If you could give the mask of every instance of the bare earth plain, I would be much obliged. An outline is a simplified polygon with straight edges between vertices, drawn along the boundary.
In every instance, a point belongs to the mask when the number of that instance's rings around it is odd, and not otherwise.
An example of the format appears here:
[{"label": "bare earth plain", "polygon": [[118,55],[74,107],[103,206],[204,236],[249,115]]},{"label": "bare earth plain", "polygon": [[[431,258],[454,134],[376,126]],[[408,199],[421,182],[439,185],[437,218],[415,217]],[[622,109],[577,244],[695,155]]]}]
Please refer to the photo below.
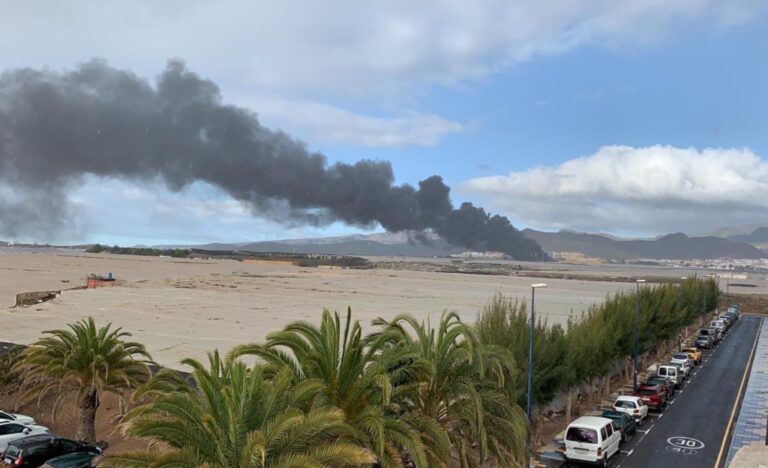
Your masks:
[{"label": "bare earth plain", "polygon": [[[554,323],[564,323],[571,314],[578,314],[615,292],[635,287],[634,277],[662,277],[675,278],[711,272],[671,268],[606,265],[594,266],[509,262],[510,267],[520,265],[523,270],[512,275],[495,275],[418,271],[408,266],[426,262],[447,263],[445,259],[371,258],[391,265],[393,261],[402,265],[396,269],[384,268],[367,269],[308,268],[279,263],[214,259],[180,259],[104,254],[88,254],[73,250],[2,248],[0,252],[0,341],[28,344],[38,339],[44,330],[64,327],[70,323],[92,315],[101,325],[110,322],[132,333],[135,339],[145,344],[156,361],[165,367],[180,368],[179,360],[186,357],[204,358],[207,351],[217,348],[224,353],[237,344],[263,341],[267,334],[297,320],[317,322],[324,308],[341,312],[351,307],[354,315],[370,332],[372,320],[378,317],[392,318],[401,313],[410,313],[420,318],[436,320],[445,309],[458,311],[464,321],[472,322],[485,304],[497,292],[530,301],[530,284],[545,281],[548,289],[537,290],[536,313]],[[16,293],[47,290],[64,290],[61,295],[50,301],[30,306],[14,307]],[[747,280],[734,280],[741,285],[729,288],[732,293],[767,294],[766,275],[751,274]],[[92,273],[105,275],[110,271],[122,284],[112,288],[68,290],[85,284],[85,278]],[[578,276],[578,279],[541,278],[549,273]]]}]

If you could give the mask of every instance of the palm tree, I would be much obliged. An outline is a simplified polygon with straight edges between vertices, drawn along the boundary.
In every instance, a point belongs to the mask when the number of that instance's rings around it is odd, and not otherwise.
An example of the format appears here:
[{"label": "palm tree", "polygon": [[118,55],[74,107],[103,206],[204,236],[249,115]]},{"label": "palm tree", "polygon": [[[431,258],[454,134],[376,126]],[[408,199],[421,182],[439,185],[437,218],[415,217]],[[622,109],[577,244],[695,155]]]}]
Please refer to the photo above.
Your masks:
[{"label": "palm tree", "polygon": [[[288,370],[267,377],[262,367],[247,368],[244,363],[221,359],[217,351],[209,354],[209,368],[191,358],[181,362],[193,369],[194,385],[190,385],[176,371],[164,370],[136,393],[136,397],[153,396],[153,400],[133,410],[126,416],[123,429],[127,434],[152,440],[155,447],[147,451],[130,453],[108,457],[101,465],[119,467],[196,467],[200,466],[229,468],[262,467],[282,468],[356,466],[371,463],[373,458],[369,451],[350,441],[346,436],[350,431],[340,410],[331,406],[314,405],[311,400],[322,384],[309,380],[295,384]],[[168,448],[163,451],[156,449],[158,443]]]},{"label": "palm tree", "polygon": [[0,391],[3,391],[5,388],[17,383],[20,381],[20,372],[17,367],[17,364],[21,358],[23,350],[22,346],[14,345],[3,354],[0,357]]},{"label": "palm tree", "polygon": [[402,467],[406,460],[418,467],[446,466],[450,449],[445,432],[431,420],[420,415],[407,413],[393,402],[393,385],[391,371],[403,375],[412,372],[416,357],[412,348],[402,347],[380,352],[363,338],[359,322],[351,320],[351,309],[347,313],[346,321],[342,324],[338,313],[332,314],[325,309],[319,327],[306,322],[295,322],[279,332],[269,334],[265,345],[243,345],[234,349],[231,356],[255,355],[266,363],[275,373],[288,368],[297,383],[307,379],[322,382],[318,395],[322,402],[340,408],[350,426],[354,428],[354,438],[375,453],[377,465],[383,467]]},{"label": "palm tree", "polygon": [[456,460],[462,467],[484,466],[493,459],[500,466],[517,466],[524,453],[527,426],[525,414],[505,388],[505,378],[515,373],[514,361],[507,351],[497,347],[484,345],[479,342],[472,327],[462,322],[456,313],[445,311],[436,329],[428,323],[420,322],[411,315],[401,315],[389,322],[380,318],[373,322],[381,328],[371,339],[392,347],[415,347],[418,359],[425,363],[424,370],[415,375],[409,391],[403,392],[397,402],[412,413],[424,415],[437,422],[448,433]]},{"label": "palm tree", "polygon": [[22,360],[18,364],[24,385],[30,389],[26,393],[28,398],[36,396],[41,398],[53,390],[59,393],[54,409],[68,392],[62,390],[76,391],[78,400],[77,439],[91,442],[95,442],[95,419],[102,392],[111,392],[122,396],[148,379],[151,374],[144,360],[151,360],[150,356],[142,344],[123,340],[131,335],[120,328],[111,330],[111,323],[98,329],[92,317],[70,325],[65,329],[45,331],[45,336],[25,350]]}]

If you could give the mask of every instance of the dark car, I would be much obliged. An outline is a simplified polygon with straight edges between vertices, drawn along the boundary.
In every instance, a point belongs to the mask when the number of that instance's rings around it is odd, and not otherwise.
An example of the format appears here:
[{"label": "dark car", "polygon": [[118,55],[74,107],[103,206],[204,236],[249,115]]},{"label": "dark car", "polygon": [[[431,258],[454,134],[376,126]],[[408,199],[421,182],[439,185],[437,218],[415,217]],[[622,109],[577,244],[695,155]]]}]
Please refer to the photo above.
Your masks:
[{"label": "dark car", "polygon": [[695,343],[696,347],[709,349],[712,347],[713,341],[711,337],[704,335],[700,335],[697,339]]},{"label": "dark car", "polygon": [[657,411],[661,412],[667,401],[667,394],[662,385],[658,384],[653,384],[651,385],[647,384],[645,385],[640,385],[635,395],[641,398],[642,400],[647,406],[655,408]]},{"label": "dark car", "polygon": [[60,437],[55,435],[46,434],[28,437],[10,442],[2,456],[2,460],[13,468],[28,467],[38,467],[50,459],[71,453],[82,452],[97,454],[101,454],[101,449],[94,445],[82,443]]},{"label": "dark car", "polygon": [[674,395],[675,390],[675,386],[673,382],[669,378],[656,375],[651,377],[646,380],[646,384],[653,385],[662,385],[667,394],[668,398]]},{"label": "dark car", "polygon": [[615,426],[618,428],[621,433],[621,440],[624,442],[628,441],[629,437],[637,432],[636,431],[637,425],[634,418],[625,413],[617,411],[607,410],[603,411],[601,416],[612,420]]}]

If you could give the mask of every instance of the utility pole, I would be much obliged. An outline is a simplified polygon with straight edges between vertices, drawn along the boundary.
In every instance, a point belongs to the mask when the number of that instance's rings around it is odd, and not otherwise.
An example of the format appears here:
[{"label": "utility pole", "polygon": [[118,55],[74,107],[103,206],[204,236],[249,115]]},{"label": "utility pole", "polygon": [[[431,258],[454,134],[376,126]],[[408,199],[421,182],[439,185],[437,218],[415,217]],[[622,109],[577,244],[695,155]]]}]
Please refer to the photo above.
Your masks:
[{"label": "utility pole", "polygon": [[533,361],[534,347],[535,317],[535,290],[538,288],[545,288],[547,284],[541,283],[531,284],[531,310],[529,334],[528,372],[527,391],[527,407],[528,429],[526,450],[527,454],[526,463],[526,468],[530,468],[531,451],[532,451],[531,443],[532,421],[532,402],[533,398],[532,389],[534,359]]},{"label": "utility pole", "polygon": [[633,350],[633,393],[637,393],[638,356],[638,336],[639,316],[640,306],[639,302],[640,286],[641,283],[645,283],[645,279],[636,279],[636,310],[633,331],[633,343],[634,341]]}]

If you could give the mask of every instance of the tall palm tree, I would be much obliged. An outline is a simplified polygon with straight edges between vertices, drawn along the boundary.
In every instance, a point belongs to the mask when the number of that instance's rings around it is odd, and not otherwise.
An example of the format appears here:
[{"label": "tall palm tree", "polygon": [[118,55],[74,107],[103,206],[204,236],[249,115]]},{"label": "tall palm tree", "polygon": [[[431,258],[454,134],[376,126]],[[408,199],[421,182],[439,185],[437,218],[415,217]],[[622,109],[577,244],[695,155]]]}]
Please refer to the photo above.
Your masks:
[{"label": "tall palm tree", "polygon": [[111,329],[111,323],[98,329],[92,317],[69,325],[67,329],[44,331],[45,336],[25,350],[22,360],[18,364],[24,384],[29,390],[25,393],[28,398],[36,396],[41,398],[53,390],[59,393],[54,409],[68,392],[62,390],[77,391],[78,413],[76,439],[95,442],[95,419],[102,392],[112,392],[122,396],[148,379],[151,374],[144,360],[152,359],[142,344],[123,340],[131,335],[120,328]]},{"label": "tall palm tree", "polygon": [[323,382],[317,396],[325,403],[340,408],[354,431],[355,438],[374,453],[377,465],[383,467],[401,467],[406,460],[418,467],[446,466],[450,449],[446,434],[434,421],[417,414],[411,414],[394,404],[392,398],[394,388],[390,371],[405,375],[411,372],[416,359],[413,349],[407,347],[393,348],[381,353],[363,338],[359,322],[352,321],[350,309],[343,324],[338,314],[324,310],[319,327],[306,322],[296,322],[287,326],[284,330],[268,335],[266,345],[244,345],[233,349],[232,356],[255,355],[277,372],[287,367],[297,383],[307,379]]},{"label": "tall palm tree", "polygon": [[320,382],[309,380],[295,384],[287,370],[268,377],[260,366],[249,369],[243,363],[221,359],[217,351],[209,354],[209,367],[189,358],[181,362],[193,369],[194,385],[190,385],[174,371],[164,370],[135,394],[138,398],[149,396],[155,398],[126,415],[123,430],[130,435],[149,439],[168,448],[163,451],[153,448],[147,451],[111,456],[104,461],[103,466],[126,467],[216,467],[227,468],[264,467],[285,468],[357,466],[373,462],[373,454],[345,437],[350,431],[339,408],[312,404],[311,399],[319,389]]},{"label": "tall palm tree", "polygon": [[429,322],[420,322],[411,315],[401,315],[389,322],[382,319],[375,320],[374,325],[380,326],[380,331],[368,338],[392,347],[415,347],[418,359],[425,364],[422,371],[414,375],[410,391],[403,392],[397,402],[411,412],[431,418],[447,431],[456,461],[463,467],[485,466],[493,460],[500,466],[518,466],[524,452],[527,427],[525,415],[505,389],[504,378],[515,373],[514,361],[506,349],[480,344],[472,327],[462,322],[456,313],[445,311],[442,316],[439,325],[434,329]]}]

